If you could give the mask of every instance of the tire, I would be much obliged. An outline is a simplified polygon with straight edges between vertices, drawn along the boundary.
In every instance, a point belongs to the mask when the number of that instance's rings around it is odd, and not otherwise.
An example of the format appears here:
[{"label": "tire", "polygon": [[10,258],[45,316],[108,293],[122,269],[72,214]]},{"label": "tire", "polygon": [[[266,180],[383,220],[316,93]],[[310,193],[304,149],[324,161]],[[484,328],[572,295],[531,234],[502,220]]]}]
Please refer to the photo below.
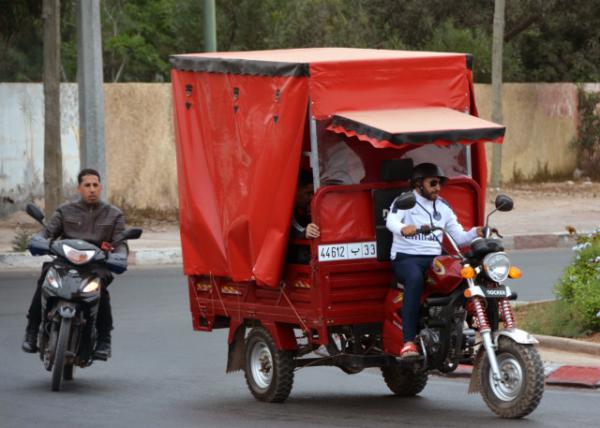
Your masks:
[{"label": "tire", "polygon": [[246,340],[245,355],[245,376],[246,382],[252,394],[257,400],[267,402],[282,402],[287,399],[292,389],[294,372],[294,366],[293,353],[289,351],[282,351],[277,349],[275,342],[269,332],[261,327],[252,329]]},{"label": "tire", "polygon": [[65,380],[69,381],[74,379],[74,374],[75,368],[73,364],[72,363],[68,363],[64,365],[63,376],[63,380]]},{"label": "tire", "polygon": [[531,413],[538,405],[543,395],[545,378],[543,364],[537,351],[532,345],[519,344],[507,337],[500,337],[496,354],[500,373],[503,378],[499,384],[494,384],[489,361],[485,355],[481,363],[480,388],[483,399],[489,408],[497,415],[504,418],[521,418]]},{"label": "tire", "polygon": [[426,386],[428,378],[427,372],[416,372],[410,369],[396,366],[387,366],[381,368],[384,380],[389,389],[396,395],[402,397],[411,397],[420,393]]},{"label": "tire", "polygon": [[62,318],[61,324],[58,336],[54,357],[52,373],[52,390],[56,392],[60,390],[64,367],[65,365],[65,355],[68,342],[70,336],[71,322],[71,318]]}]

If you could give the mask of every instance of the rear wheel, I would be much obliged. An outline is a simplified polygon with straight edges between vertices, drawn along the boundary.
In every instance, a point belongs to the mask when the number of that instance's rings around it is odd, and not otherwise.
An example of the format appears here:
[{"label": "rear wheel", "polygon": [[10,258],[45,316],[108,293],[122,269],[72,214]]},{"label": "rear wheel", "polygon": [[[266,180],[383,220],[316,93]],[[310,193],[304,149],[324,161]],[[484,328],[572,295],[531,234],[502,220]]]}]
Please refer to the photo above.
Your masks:
[{"label": "rear wheel", "polygon": [[261,327],[251,329],[246,341],[245,360],[245,374],[246,382],[253,396],[259,401],[272,402],[284,402],[290,394],[293,382],[294,368],[293,353],[289,351],[282,351],[277,349],[275,342],[269,332]]},{"label": "rear wheel", "polygon": [[403,397],[410,397],[419,394],[426,386],[428,378],[427,372],[416,372],[407,368],[395,366],[387,366],[381,368],[382,373],[386,384],[395,395]]},{"label": "rear wheel", "polygon": [[501,379],[495,382],[488,358],[484,356],[481,366],[481,392],[484,400],[490,409],[500,417],[509,418],[520,418],[529,414],[537,407],[542,397],[544,389],[544,373],[543,364],[537,351],[532,345],[526,345],[517,343],[507,337],[500,337],[496,353]]},{"label": "rear wheel", "polygon": [[69,336],[70,338],[71,322],[71,318],[63,318],[61,322],[53,363],[52,376],[52,390],[56,391],[60,390],[65,362],[65,357]]}]

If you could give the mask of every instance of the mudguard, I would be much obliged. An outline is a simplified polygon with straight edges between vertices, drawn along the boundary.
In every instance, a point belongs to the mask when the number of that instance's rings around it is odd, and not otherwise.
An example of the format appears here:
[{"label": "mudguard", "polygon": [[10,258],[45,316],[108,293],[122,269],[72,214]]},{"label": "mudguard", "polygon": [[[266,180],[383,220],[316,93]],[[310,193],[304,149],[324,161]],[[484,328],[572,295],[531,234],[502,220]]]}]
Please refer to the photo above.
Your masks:
[{"label": "mudguard", "polygon": [[511,329],[506,329],[495,332],[494,337],[494,344],[496,348],[498,345],[498,341],[500,336],[505,336],[520,344],[538,344],[539,342],[534,336],[527,332],[520,329],[515,328]]}]

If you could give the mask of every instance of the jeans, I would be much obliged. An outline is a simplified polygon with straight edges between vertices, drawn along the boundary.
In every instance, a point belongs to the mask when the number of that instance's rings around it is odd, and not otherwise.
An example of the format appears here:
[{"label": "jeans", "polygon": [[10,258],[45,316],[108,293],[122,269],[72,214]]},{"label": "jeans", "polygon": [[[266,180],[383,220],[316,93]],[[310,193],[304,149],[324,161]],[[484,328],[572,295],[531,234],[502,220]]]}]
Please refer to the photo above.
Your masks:
[{"label": "jeans", "polygon": [[431,264],[435,256],[425,255],[412,255],[401,253],[396,253],[396,258],[391,262],[396,279],[404,285],[404,294],[402,310],[402,319],[404,342],[413,341],[417,333],[420,301],[424,286],[425,275]]}]

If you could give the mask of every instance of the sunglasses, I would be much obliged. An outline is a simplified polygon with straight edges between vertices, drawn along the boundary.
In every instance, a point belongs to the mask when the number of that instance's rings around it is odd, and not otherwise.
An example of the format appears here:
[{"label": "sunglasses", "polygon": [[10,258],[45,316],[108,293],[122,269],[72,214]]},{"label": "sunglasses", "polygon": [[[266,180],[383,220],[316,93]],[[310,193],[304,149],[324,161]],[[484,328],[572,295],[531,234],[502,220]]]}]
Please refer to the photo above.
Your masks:
[{"label": "sunglasses", "polygon": [[441,180],[437,179],[433,179],[428,182],[428,185],[431,187],[437,187],[439,184],[441,187]]}]

